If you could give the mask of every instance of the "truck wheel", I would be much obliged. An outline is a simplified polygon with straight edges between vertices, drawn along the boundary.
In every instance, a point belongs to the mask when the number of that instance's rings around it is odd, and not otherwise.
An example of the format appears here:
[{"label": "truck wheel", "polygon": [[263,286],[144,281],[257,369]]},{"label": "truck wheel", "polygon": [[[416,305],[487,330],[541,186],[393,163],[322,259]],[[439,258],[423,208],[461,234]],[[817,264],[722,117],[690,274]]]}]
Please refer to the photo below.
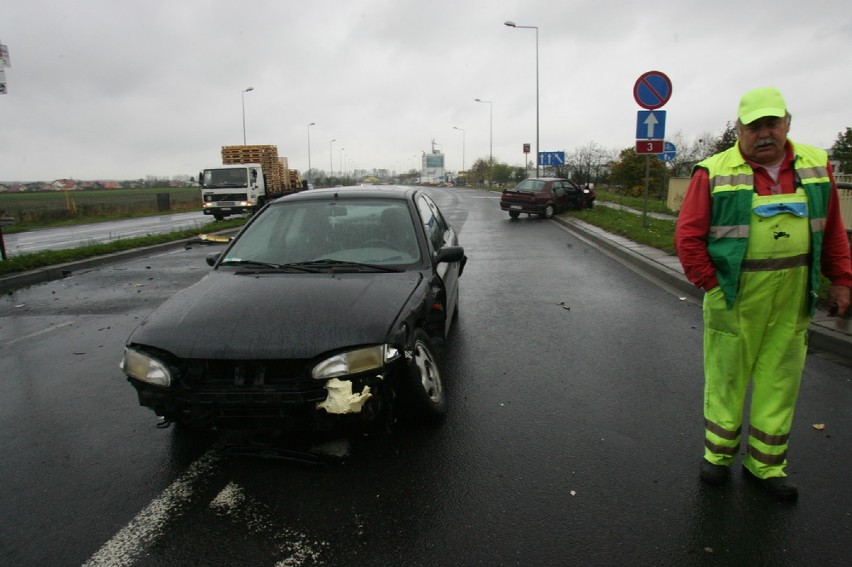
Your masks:
[{"label": "truck wheel", "polygon": [[518,211],[509,211],[509,214],[510,218],[515,219],[516,219],[520,216],[520,212]]},{"label": "truck wheel", "polygon": [[224,215],[214,213],[214,219],[217,221],[221,221],[224,219]]}]

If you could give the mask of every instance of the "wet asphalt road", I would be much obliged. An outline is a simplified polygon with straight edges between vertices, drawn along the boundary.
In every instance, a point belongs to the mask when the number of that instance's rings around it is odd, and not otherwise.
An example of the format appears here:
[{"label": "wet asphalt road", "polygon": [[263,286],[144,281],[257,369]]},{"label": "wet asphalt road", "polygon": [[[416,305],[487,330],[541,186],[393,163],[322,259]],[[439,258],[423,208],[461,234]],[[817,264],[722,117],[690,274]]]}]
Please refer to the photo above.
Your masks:
[{"label": "wet asphalt road", "polygon": [[[351,436],[272,439],[255,435],[192,436],[173,429],[156,430],[154,415],[139,405],[117,366],[124,341],[137,322],[171,294],[204,276],[206,246],[113,264],[4,296],[0,304],[0,565],[163,565],[846,565],[852,536],[852,496],[847,489],[852,433],[852,371],[818,354],[809,358],[792,438],[790,472],[803,493],[797,504],[777,503],[734,472],[731,485],[720,489],[702,486],[696,478],[702,443],[700,307],[634,273],[553,221],[523,218],[511,222],[490,194],[467,189],[433,190],[437,201],[459,232],[469,260],[461,281],[460,316],[443,359],[450,409],[442,427]],[[235,454],[233,447],[281,456],[284,449],[312,450],[326,464],[316,465]]]},{"label": "wet asphalt road", "polygon": [[97,243],[111,242],[120,239],[167,233],[206,225],[213,221],[213,217],[198,211],[194,212],[138,218],[120,221],[109,221],[71,227],[50,228],[3,235],[6,253],[8,257],[26,253],[33,253],[45,250],[65,249]]}]

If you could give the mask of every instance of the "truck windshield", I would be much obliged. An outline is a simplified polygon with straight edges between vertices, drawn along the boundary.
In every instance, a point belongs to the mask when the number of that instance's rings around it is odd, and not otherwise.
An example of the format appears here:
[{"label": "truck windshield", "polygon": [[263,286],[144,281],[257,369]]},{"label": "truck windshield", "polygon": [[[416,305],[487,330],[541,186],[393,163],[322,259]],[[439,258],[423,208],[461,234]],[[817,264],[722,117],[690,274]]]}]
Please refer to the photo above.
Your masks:
[{"label": "truck windshield", "polygon": [[204,186],[208,188],[217,187],[247,187],[247,180],[248,178],[247,169],[243,168],[231,169],[209,169],[204,171]]}]

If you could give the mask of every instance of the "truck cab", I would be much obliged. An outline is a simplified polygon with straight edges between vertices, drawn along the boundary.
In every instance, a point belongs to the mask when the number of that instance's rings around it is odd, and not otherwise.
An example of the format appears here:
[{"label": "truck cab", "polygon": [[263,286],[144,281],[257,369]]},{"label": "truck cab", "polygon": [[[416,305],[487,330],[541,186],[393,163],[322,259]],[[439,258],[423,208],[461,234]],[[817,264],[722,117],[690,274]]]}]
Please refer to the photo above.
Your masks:
[{"label": "truck cab", "polygon": [[266,191],[264,175],[260,164],[237,164],[235,165],[225,165],[203,170],[199,175],[199,183],[202,195],[202,210],[205,215],[213,215],[216,220],[222,220],[227,216],[255,212],[266,201]]}]

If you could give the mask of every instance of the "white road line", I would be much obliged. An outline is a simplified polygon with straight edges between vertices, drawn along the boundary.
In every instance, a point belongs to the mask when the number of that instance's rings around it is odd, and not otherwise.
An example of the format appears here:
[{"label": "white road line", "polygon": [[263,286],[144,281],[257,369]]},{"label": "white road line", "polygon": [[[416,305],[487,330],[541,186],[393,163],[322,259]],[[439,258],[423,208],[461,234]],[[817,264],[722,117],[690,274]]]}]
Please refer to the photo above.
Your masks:
[{"label": "white road line", "polygon": [[53,325],[47,328],[21,336],[17,338],[10,340],[4,342],[5,347],[24,340],[39,336],[47,333],[73,324],[73,322],[69,321],[64,323]]},{"label": "white road line", "polygon": [[89,560],[84,563],[84,567],[96,566],[111,567],[131,566],[137,558],[163,534],[163,528],[168,520],[181,514],[182,508],[191,501],[202,482],[212,475],[221,456],[220,450],[214,446],[197,460],[159,496],[150,503],[131,521],[96,552]]}]

